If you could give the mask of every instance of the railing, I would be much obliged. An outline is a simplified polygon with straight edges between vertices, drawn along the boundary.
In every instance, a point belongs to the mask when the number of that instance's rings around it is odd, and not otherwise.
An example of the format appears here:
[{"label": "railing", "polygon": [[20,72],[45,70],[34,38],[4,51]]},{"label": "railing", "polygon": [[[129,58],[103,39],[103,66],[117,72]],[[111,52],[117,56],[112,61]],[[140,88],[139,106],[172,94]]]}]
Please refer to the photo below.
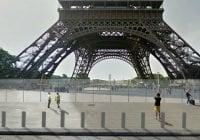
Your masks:
[{"label": "railing", "polygon": [[186,102],[186,98],[185,93],[189,89],[193,99],[198,103],[200,103],[200,80],[175,80],[177,81],[160,80],[159,84],[154,80],[122,81],[111,81],[89,80],[81,80],[59,79],[53,79],[49,80],[39,79],[18,79],[16,80],[0,80],[0,102],[47,102],[47,95],[49,91],[52,97],[56,96],[56,92],[59,92],[61,96],[61,102],[90,102],[94,103],[99,102],[154,102],[153,98],[158,91],[161,92],[162,102],[171,103],[182,103]]}]

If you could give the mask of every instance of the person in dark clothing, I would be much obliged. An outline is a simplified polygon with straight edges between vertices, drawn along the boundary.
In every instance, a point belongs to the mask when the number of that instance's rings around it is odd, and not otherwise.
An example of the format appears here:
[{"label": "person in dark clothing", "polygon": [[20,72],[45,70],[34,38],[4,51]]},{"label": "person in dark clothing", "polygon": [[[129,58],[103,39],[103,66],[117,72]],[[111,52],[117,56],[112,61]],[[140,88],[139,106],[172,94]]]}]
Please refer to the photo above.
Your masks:
[{"label": "person in dark clothing", "polygon": [[160,120],[160,104],[161,100],[160,93],[157,93],[157,94],[154,98],[155,101],[154,106],[155,114],[157,120],[158,116]]},{"label": "person in dark clothing", "polygon": [[191,97],[192,97],[190,93],[188,92],[190,91],[189,89],[186,93],[187,100],[187,104],[191,103],[190,102]]}]

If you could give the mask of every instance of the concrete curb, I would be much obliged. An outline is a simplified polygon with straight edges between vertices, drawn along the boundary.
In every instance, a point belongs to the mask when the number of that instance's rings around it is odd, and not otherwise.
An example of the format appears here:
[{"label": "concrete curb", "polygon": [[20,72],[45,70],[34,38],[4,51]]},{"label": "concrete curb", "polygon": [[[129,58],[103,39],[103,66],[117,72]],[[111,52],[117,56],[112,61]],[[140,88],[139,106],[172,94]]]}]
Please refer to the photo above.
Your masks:
[{"label": "concrete curb", "polygon": [[118,130],[100,129],[96,129],[91,130],[85,129],[47,129],[48,128],[40,129],[30,129],[26,128],[18,129],[12,129],[6,128],[4,129],[0,129],[0,135],[43,135],[56,136],[54,135],[63,136],[124,136],[128,137],[135,136],[200,136],[200,131],[194,131],[183,129],[185,130],[174,130],[172,131],[164,129],[160,130],[148,130],[144,129],[138,130],[130,130],[126,129],[122,130]]}]

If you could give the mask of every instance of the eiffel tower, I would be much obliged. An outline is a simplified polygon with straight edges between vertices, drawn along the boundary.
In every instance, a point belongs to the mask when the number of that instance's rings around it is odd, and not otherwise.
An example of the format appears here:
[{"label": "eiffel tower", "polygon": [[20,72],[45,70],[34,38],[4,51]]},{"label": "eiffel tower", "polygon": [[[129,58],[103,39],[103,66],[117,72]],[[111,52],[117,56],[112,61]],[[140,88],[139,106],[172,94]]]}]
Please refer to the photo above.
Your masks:
[{"label": "eiffel tower", "polygon": [[39,78],[45,75],[46,77],[50,78],[59,65],[69,54],[74,53],[75,55],[75,65],[72,77],[80,79],[88,78],[89,73],[94,65],[106,59],[119,59],[124,61],[131,65],[135,70],[139,78],[146,79],[154,78],[150,66],[150,55],[152,55],[158,60],[165,70],[170,79],[196,79],[200,78],[200,54],[195,50],[163,20],[163,15],[164,9],[162,8],[163,0],[80,0],[58,0],[62,8],[58,8],[59,16],[58,21],[28,47],[17,56],[15,64],[20,70],[16,77],[27,78]]}]

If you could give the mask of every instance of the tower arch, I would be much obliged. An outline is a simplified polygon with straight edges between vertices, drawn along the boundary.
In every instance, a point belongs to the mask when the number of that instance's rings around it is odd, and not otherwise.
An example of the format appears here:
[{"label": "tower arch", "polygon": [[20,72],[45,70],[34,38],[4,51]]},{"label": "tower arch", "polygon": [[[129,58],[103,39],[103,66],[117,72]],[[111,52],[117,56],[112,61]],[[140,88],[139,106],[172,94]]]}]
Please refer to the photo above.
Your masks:
[{"label": "tower arch", "polygon": [[21,71],[15,77],[32,78],[38,78],[44,75],[50,78],[58,66],[70,53],[75,52],[75,67],[71,78],[86,78],[93,65],[106,58],[113,57],[121,59],[130,63],[134,67],[138,77],[146,79],[154,78],[153,77],[148,56],[152,55],[159,61],[164,68],[171,79],[190,78],[200,78],[200,54],[195,50],[163,20],[163,10],[162,6],[163,0],[153,1],[155,0],[133,0],[121,1],[117,0],[99,1],[87,0],[83,1],[77,0],[58,0],[62,7],[58,9],[59,13],[59,20],[42,35],[21,53],[16,58],[15,64]]}]

